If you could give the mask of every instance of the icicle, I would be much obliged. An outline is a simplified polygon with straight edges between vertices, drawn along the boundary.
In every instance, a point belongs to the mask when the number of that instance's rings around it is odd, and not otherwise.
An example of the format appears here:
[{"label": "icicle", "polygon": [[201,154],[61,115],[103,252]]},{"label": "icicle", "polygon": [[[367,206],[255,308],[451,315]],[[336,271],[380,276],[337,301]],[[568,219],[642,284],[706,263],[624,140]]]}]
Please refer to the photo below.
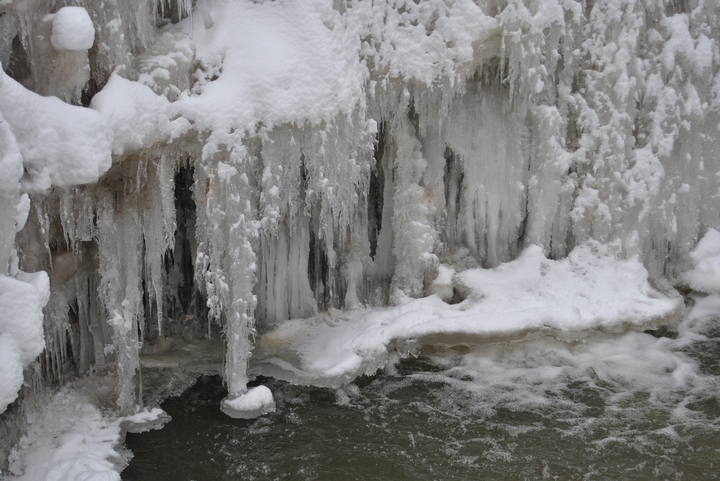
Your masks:
[{"label": "icicle", "polygon": [[[0,75],[0,164],[7,175],[0,182],[0,278],[19,276],[22,268],[51,271],[52,296],[46,308],[46,371],[60,380],[74,363],[80,372],[117,365],[119,407],[129,412],[139,400],[138,344],[170,332],[190,338],[207,325],[206,337],[226,336],[225,378],[232,397],[244,393],[255,331],[321,310],[387,304],[392,291],[422,297],[439,271],[444,299],[452,299],[450,272],[511,261],[526,247],[559,260],[584,241],[620,244],[622,256],[641,258],[653,277],[681,275],[699,235],[718,224],[720,75],[718,71],[718,10],[711,1],[673,5],[633,0],[354,2],[218,2],[182,0],[107,0],[83,3],[87,16],[74,9],[79,38],[63,40],[63,14],[56,2],[0,1],[0,60],[9,74]],[[193,181],[194,207],[176,208],[174,187],[179,151],[193,164],[177,173]],[[271,48],[273,55],[255,57],[253,40]],[[177,241],[184,260],[175,263],[171,250]],[[56,95],[83,108],[35,95]],[[175,235],[176,224],[193,226]]]},{"label": "icicle", "polygon": [[[175,227],[174,185],[174,172],[170,163],[169,156],[163,154],[155,162],[149,161],[146,173],[149,177],[141,188],[150,190],[147,206],[143,212],[143,235],[145,246],[145,271],[150,279],[145,283],[154,303],[158,336],[163,337],[163,318],[164,280],[163,276],[164,268],[164,257],[167,251],[173,246]],[[155,188],[159,189],[157,196]]]},{"label": "icicle", "polygon": [[434,246],[436,234],[430,222],[430,216],[432,212],[432,200],[426,196],[424,190],[419,184],[427,164],[421,153],[421,144],[417,139],[415,129],[408,120],[403,118],[395,130],[395,137],[389,147],[388,154],[395,169],[393,202],[394,210],[392,221],[394,234],[393,251],[396,261],[396,265],[391,287],[391,295],[395,296],[395,291],[399,290],[410,297],[419,297],[424,293],[425,272],[436,258],[431,254]]},{"label": "icicle", "polygon": [[[552,251],[562,256],[568,247],[565,242],[570,223],[566,221],[567,213],[571,207],[567,195],[562,194],[568,190],[565,186],[570,183],[570,189],[575,190],[571,179],[565,178],[572,158],[564,149],[564,140],[562,132],[563,123],[560,115],[556,108],[548,106],[539,106],[531,110],[532,137],[530,147],[530,162],[531,176],[528,182],[527,200],[528,204],[525,238],[525,246],[534,245],[543,246],[546,254]],[[566,214],[558,216],[559,211]]]},{"label": "icicle", "polygon": [[116,360],[118,381],[117,388],[118,397],[117,403],[122,413],[132,413],[140,403],[141,395],[139,388],[139,356],[140,340],[137,335],[144,316],[142,297],[142,256],[142,229],[138,213],[130,205],[122,207],[117,205],[110,195],[105,195],[98,200],[98,229],[100,288],[100,294],[108,323],[112,329],[113,344],[105,348],[105,354],[114,354]]},{"label": "icicle", "polygon": [[477,84],[471,84],[466,95],[457,99],[452,105],[450,114],[454,121],[447,124],[447,144],[461,162],[463,175],[458,215],[457,234],[460,238],[451,240],[455,245],[463,243],[489,267],[511,259],[517,253],[520,228],[525,215],[525,190],[528,161],[523,144],[525,127],[510,111],[507,92],[499,87],[482,88]]},{"label": "icicle", "polygon": [[252,345],[251,338],[254,334],[254,313],[256,301],[253,291],[255,282],[256,260],[253,243],[257,235],[257,226],[251,221],[256,215],[252,207],[256,202],[248,174],[252,175],[255,168],[253,157],[242,144],[238,143],[213,155],[206,156],[195,169],[201,173],[196,180],[195,200],[198,206],[198,223],[197,227],[198,249],[196,264],[196,277],[205,287],[209,312],[212,320],[223,328],[226,341],[226,356],[223,374],[232,398],[246,392],[247,376],[246,371]]}]

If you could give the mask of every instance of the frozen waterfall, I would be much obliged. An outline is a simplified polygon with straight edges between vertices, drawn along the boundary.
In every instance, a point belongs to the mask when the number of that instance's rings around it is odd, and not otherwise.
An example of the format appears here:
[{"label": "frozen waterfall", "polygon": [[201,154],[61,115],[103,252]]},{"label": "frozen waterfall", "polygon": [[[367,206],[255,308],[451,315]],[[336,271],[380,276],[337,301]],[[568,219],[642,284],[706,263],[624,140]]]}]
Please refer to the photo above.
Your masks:
[{"label": "frozen waterfall", "polygon": [[338,386],[383,367],[389,356],[411,354],[427,344],[471,344],[536,336],[579,339],[591,332],[651,329],[677,320],[684,308],[680,291],[720,292],[720,71],[720,6],[704,0],[308,0],[118,0],[94,1],[0,0],[0,281],[0,466],[25,429],[22,419],[42,398],[74,378],[102,378],[104,408],[118,416],[138,415],[152,401],[153,379],[143,379],[144,368],[220,369],[229,390],[228,411],[274,409],[270,392],[247,393],[248,379],[260,375],[321,386]]}]

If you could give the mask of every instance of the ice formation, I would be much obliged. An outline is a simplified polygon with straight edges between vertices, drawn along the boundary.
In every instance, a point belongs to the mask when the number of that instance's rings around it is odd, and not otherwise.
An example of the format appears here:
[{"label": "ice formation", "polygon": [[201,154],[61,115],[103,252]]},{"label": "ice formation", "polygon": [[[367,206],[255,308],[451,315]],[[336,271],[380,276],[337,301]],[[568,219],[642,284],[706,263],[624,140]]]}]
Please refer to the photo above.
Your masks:
[{"label": "ice formation", "polygon": [[222,402],[221,409],[229,416],[234,418],[251,419],[275,411],[275,404],[271,390],[263,385],[251,388],[245,393],[233,399],[227,399]]},{"label": "ice formation", "polygon": [[[321,332],[336,312],[342,320],[331,331],[373,329],[355,367],[337,370],[342,380],[380,365],[390,343],[433,342],[435,334],[480,338],[549,330],[559,337],[574,337],[590,329],[644,328],[671,320],[680,305],[672,284],[706,292],[718,286],[713,229],[719,229],[720,12],[713,2],[660,0],[545,1],[535,0],[311,0],[117,0],[66,6],[44,0],[0,0],[0,221],[0,410],[19,417],[21,370],[30,386],[44,386],[94,371],[116,378],[115,409],[125,416],[143,408],[141,356],[206,338],[225,340],[223,373],[232,400],[247,393],[248,367],[256,340],[266,354],[277,334],[288,330],[309,340],[287,364],[290,371],[317,358]],[[328,376],[302,372],[296,379],[311,383]],[[391,317],[401,319],[381,334],[380,324]],[[345,341],[327,339],[333,350]],[[449,316],[459,323],[448,331]]]},{"label": "ice formation", "polygon": [[720,294],[720,232],[711,228],[699,242],[694,250],[690,253],[690,257],[693,264],[693,268],[682,275],[681,279],[685,281],[690,288],[695,291],[711,294]]},{"label": "ice formation", "polygon": [[611,249],[592,243],[575,248],[566,259],[555,261],[546,259],[539,246],[529,246],[517,259],[493,269],[469,269],[453,276],[454,290],[462,292],[466,299],[456,305],[449,305],[437,296],[403,300],[398,306],[382,309],[323,313],[311,318],[288,321],[261,336],[255,348],[252,371],[292,382],[338,388],[364,374],[373,374],[394,356],[420,352],[421,346],[432,345],[453,346],[478,344],[489,341],[506,341],[550,335],[567,341],[586,338],[589,332],[620,332],[629,328],[652,327],[664,318],[666,322],[677,319],[684,307],[680,296],[669,298],[648,285],[646,270],[637,261],[616,259]]},{"label": "ice formation", "polygon": [[126,465],[131,454],[127,451],[119,452],[116,448],[123,438],[125,432],[143,432],[152,429],[159,429],[171,418],[160,408],[147,409],[130,416],[120,417],[114,416],[110,417],[100,409],[98,392],[103,392],[104,385],[96,379],[90,379],[83,382],[66,386],[48,400],[45,411],[32,417],[28,431],[11,453],[8,471],[16,481],[121,481],[119,470]]},{"label": "ice formation", "polygon": [[46,21],[52,21],[52,31],[51,42],[53,47],[60,51],[66,50],[81,51],[87,50],[91,48],[94,42],[95,32],[92,20],[85,9],[82,7],[64,7],[59,9],[56,13],[46,17]]}]

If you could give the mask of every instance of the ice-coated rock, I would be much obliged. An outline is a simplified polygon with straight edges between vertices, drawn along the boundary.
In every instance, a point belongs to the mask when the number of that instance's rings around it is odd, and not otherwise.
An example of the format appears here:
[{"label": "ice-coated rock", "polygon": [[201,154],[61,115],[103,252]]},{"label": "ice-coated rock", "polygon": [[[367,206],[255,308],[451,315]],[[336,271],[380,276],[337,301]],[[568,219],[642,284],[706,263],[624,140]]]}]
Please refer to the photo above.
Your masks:
[{"label": "ice-coated rock", "polygon": [[275,411],[275,402],[271,390],[265,386],[260,386],[249,389],[246,393],[236,397],[224,399],[221,405],[221,409],[224,413],[233,418],[244,419],[252,419]]}]

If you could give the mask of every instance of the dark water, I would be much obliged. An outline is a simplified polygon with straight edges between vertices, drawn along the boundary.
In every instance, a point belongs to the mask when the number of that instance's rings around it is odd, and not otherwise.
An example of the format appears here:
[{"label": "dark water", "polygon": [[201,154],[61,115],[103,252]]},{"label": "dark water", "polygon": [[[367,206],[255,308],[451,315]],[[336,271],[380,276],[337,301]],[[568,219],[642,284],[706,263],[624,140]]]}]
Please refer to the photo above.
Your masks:
[{"label": "dark water", "polygon": [[468,349],[464,352],[429,353],[417,359],[401,361],[387,372],[367,378],[341,390],[299,387],[268,379],[261,380],[275,393],[277,412],[255,420],[234,420],[223,414],[218,406],[226,394],[219,377],[203,377],[181,397],[167,400],[162,406],[174,419],[160,431],[127,435],[127,445],[136,455],[122,475],[124,481],[299,480],[475,480],[480,479],[691,480],[720,479],[719,332],[706,332],[704,337],[684,342],[638,334],[605,339],[575,346],[543,341],[515,345]]}]

